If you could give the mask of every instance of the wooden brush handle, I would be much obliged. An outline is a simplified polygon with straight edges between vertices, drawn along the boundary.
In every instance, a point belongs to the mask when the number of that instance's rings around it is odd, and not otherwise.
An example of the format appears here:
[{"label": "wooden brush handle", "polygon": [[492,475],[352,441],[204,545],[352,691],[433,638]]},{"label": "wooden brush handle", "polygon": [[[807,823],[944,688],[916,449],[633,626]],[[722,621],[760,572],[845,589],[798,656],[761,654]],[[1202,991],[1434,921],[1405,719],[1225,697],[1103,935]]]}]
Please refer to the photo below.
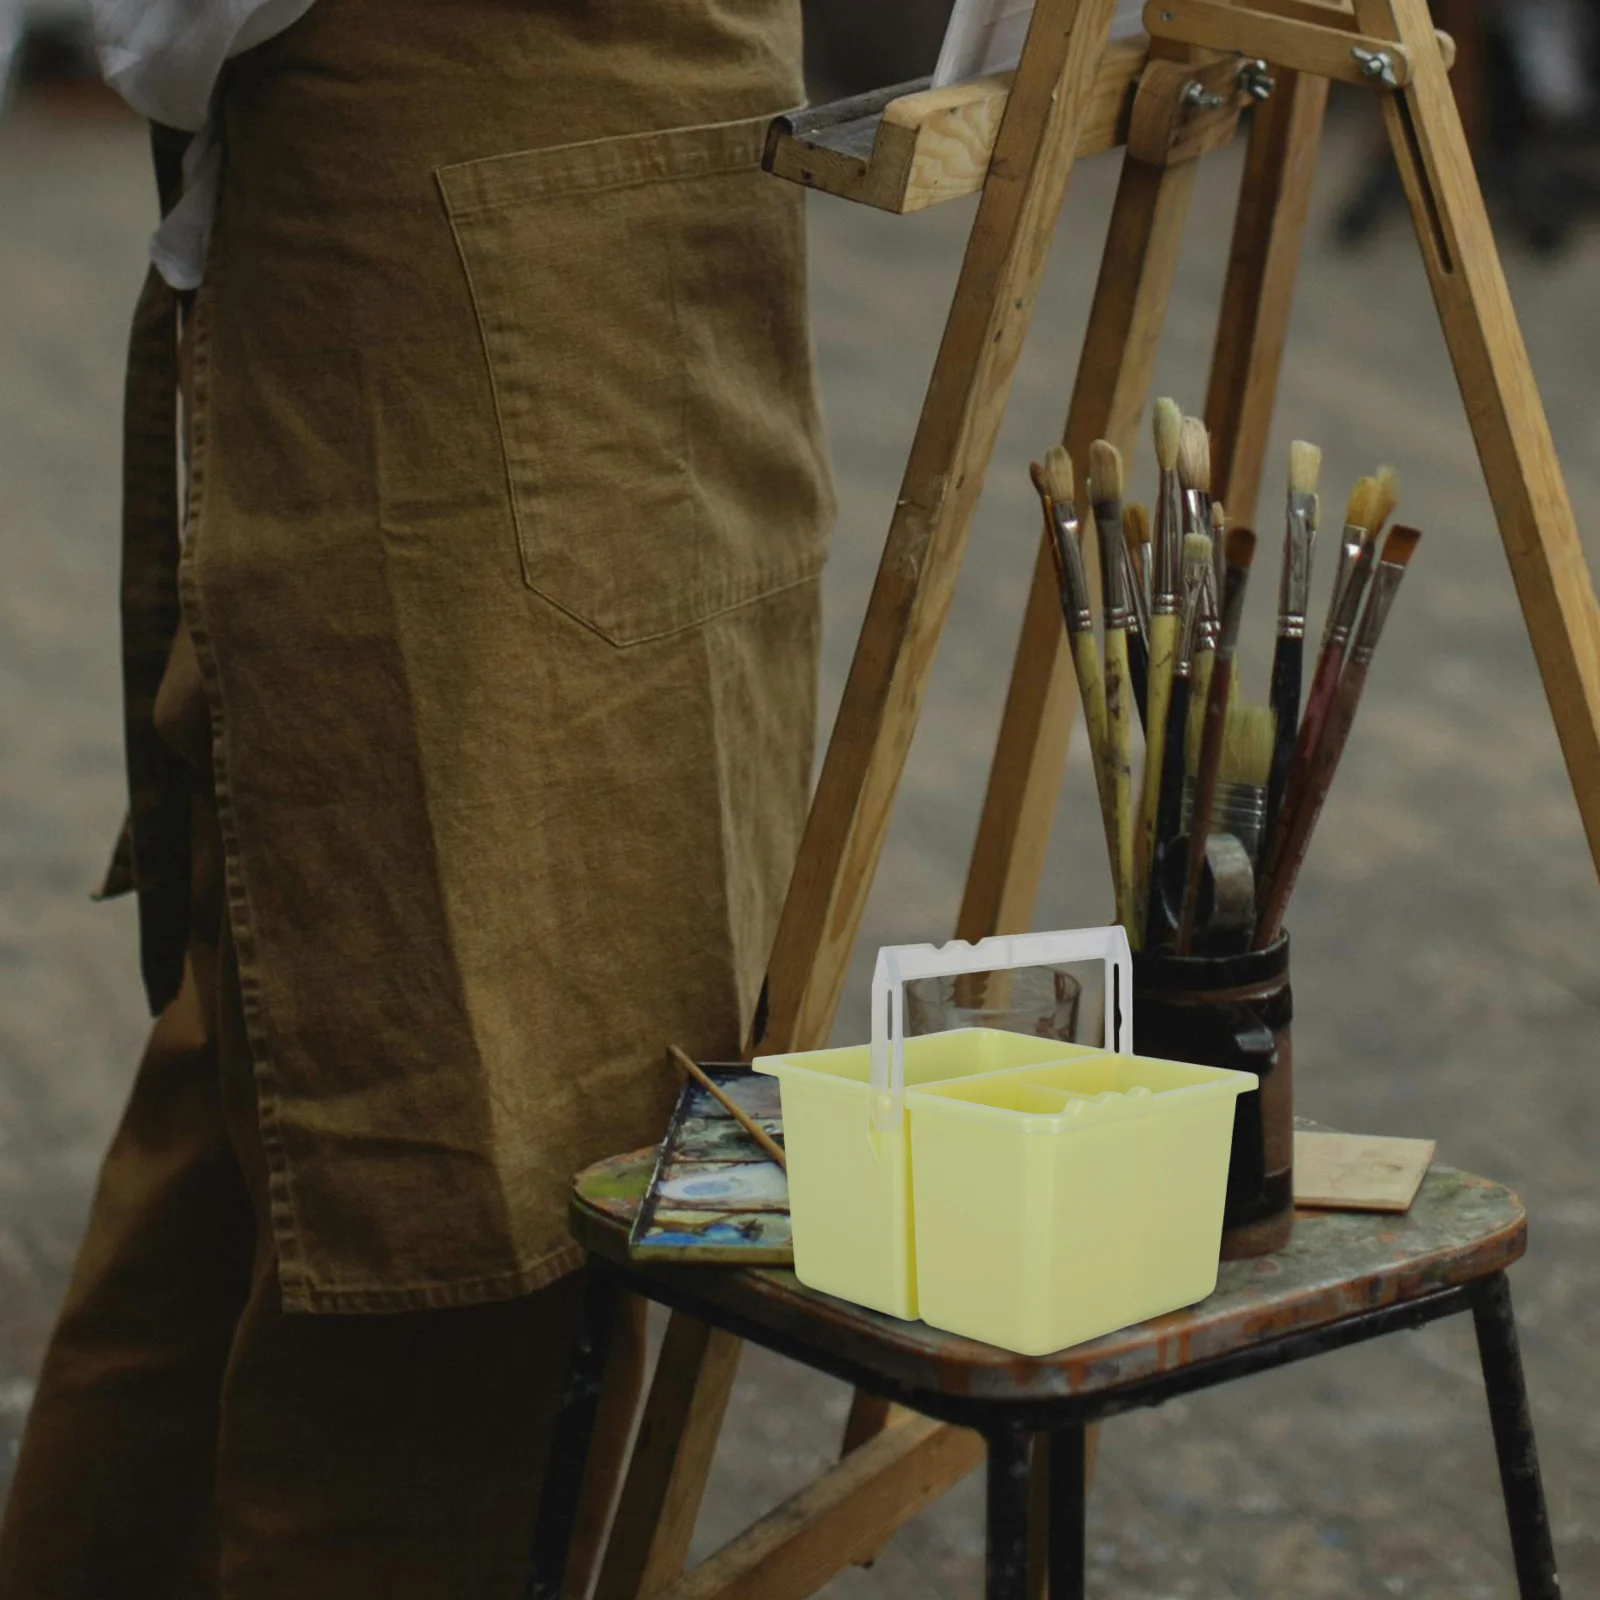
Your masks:
[{"label": "wooden brush handle", "polygon": [[1271,700],[1276,720],[1276,730],[1268,786],[1262,837],[1271,841],[1282,805],[1300,717],[1302,688],[1304,639],[1279,637],[1276,643],[1272,669]]},{"label": "wooden brush handle", "polygon": [[1343,674],[1324,724],[1324,734],[1285,842],[1284,855],[1259,918],[1255,943],[1263,949],[1278,937],[1314,831],[1344,749],[1366,681],[1367,665],[1353,661]]},{"label": "wooden brush handle", "polygon": [[1128,636],[1124,628],[1110,628],[1105,631],[1105,694],[1107,717],[1108,847],[1111,853],[1118,918],[1135,948],[1138,944],[1140,928],[1137,916],[1137,896],[1133,863],[1132,758],[1132,688],[1129,669]]},{"label": "wooden brush handle", "polygon": [[1135,852],[1137,909],[1147,906],[1150,881],[1154,869],[1153,854],[1167,723],[1180,623],[1178,615],[1152,615],[1148,691],[1148,715],[1146,725],[1146,750]]},{"label": "wooden brush handle", "polygon": [[1282,804],[1270,842],[1266,867],[1261,878],[1258,899],[1263,915],[1257,926],[1255,948],[1267,947],[1262,943],[1266,909],[1278,892],[1288,854],[1289,838],[1297,826],[1297,819],[1316,760],[1329,712],[1336,697],[1347,647],[1335,639],[1325,645],[1320,655],[1289,767]]},{"label": "wooden brush handle", "polygon": [[1232,654],[1219,651],[1212,669],[1207,698],[1190,825],[1184,891],[1175,948],[1179,956],[1190,954],[1206,858],[1205,843],[1209,834],[1219,776],[1233,670]]},{"label": "wooden brush handle", "polygon": [[1147,730],[1148,712],[1149,646],[1142,634],[1128,633],[1127,640],[1130,684],[1134,704],[1142,730]]},{"label": "wooden brush handle", "polygon": [[1163,756],[1161,782],[1149,893],[1144,924],[1146,948],[1155,948],[1165,931],[1159,886],[1164,858],[1180,828],[1182,791],[1185,773],[1185,745],[1192,685],[1189,677],[1174,676],[1172,685]]},{"label": "wooden brush handle", "polygon": [[1115,886],[1116,839],[1112,811],[1106,690],[1097,645],[1092,631],[1075,631],[1070,634],[1071,648],[1083,706],[1110,865]]}]

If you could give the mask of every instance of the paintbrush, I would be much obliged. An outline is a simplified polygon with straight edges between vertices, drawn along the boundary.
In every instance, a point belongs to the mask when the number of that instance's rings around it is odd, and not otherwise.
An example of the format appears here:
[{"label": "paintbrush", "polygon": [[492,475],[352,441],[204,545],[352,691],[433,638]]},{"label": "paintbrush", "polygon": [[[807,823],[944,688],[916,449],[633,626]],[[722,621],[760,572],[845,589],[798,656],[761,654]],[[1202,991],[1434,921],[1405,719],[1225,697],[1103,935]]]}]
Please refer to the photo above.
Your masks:
[{"label": "paintbrush", "polygon": [[[1220,624],[1218,580],[1216,574],[1216,549],[1225,548],[1227,529],[1225,511],[1220,502],[1213,502],[1211,508],[1211,528],[1212,566],[1207,575],[1201,603],[1200,625],[1195,648],[1186,750],[1198,752]],[[1192,770],[1198,761],[1197,753],[1187,757],[1188,770]]]},{"label": "paintbrush", "polygon": [[1337,695],[1326,722],[1315,764],[1286,842],[1281,869],[1262,908],[1254,941],[1256,948],[1266,949],[1278,936],[1315,827],[1346,744],[1364,690],[1374,652],[1421,535],[1411,527],[1396,527],[1384,543],[1381,559],[1377,563],[1348,662],[1340,677]]},{"label": "paintbrush", "polygon": [[1180,828],[1193,657],[1202,625],[1205,596],[1212,577],[1211,540],[1207,534],[1193,533],[1185,536],[1183,552],[1183,625],[1175,661],[1169,706],[1148,902],[1146,910],[1144,947],[1153,948],[1163,936],[1166,918],[1159,891],[1164,861]]},{"label": "paintbrush", "polygon": [[1133,613],[1129,636],[1130,671],[1141,728],[1147,723],[1150,620],[1150,605],[1146,579],[1145,553],[1150,541],[1149,513],[1142,504],[1135,503],[1124,507],[1122,525],[1126,567]]},{"label": "paintbrush", "polygon": [[1378,533],[1394,506],[1396,483],[1391,469],[1358,481],[1349,499],[1332,605],[1289,766],[1281,807],[1268,842],[1267,863],[1258,883],[1258,905],[1265,908],[1282,873],[1285,852],[1337,686],[1375,553]]},{"label": "paintbrush", "polygon": [[1154,865],[1153,856],[1169,701],[1180,621],[1183,506],[1178,475],[1178,457],[1183,414],[1173,399],[1158,399],[1154,413],[1154,434],[1160,481],[1152,579],[1148,713],[1146,721],[1146,751],[1136,849],[1139,908],[1145,908]]},{"label": "paintbrush", "polygon": [[1205,863],[1205,842],[1210,830],[1222,760],[1227,708],[1231,697],[1234,662],[1241,625],[1248,578],[1255,551],[1256,537],[1249,529],[1237,528],[1228,531],[1225,554],[1225,578],[1221,604],[1221,625],[1206,705],[1205,723],[1195,781],[1187,865],[1175,950],[1181,956],[1191,953],[1199,891]]},{"label": "paintbrush", "polygon": [[1270,839],[1281,806],[1301,710],[1304,644],[1311,570],[1318,519],[1317,487],[1321,463],[1321,449],[1302,440],[1291,444],[1289,484],[1279,602],[1278,628],[1272,667],[1271,702],[1276,715],[1276,741],[1268,782],[1264,831]]},{"label": "paintbrush", "polygon": [[1106,798],[1110,811],[1108,846],[1111,850],[1119,920],[1136,944],[1139,930],[1133,862],[1133,824],[1131,791],[1132,731],[1134,690],[1130,670],[1129,633],[1131,616],[1130,573],[1121,531],[1123,475],[1120,453],[1106,440],[1097,440],[1091,445],[1089,487],[1096,525],[1102,569],[1104,677],[1107,724]]},{"label": "paintbrush", "polygon": [[1106,693],[1094,634],[1092,604],[1080,543],[1080,528],[1075,507],[1075,477],[1070,457],[1063,445],[1048,449],[1043,464],[1033,462],[1029,471],[1041,501],[1060,586],[1062,609],[1080,690],[1115,893],[1122,894],[1115,880],[1118,852],[1112,793]]},{"label": "paintbrush", "polygon": [[[1193,416],[1184,416],[1181,421],[1178,463],[1178,475],[1183,498],[1185,534],[1210,531],[1211,463],[1209,435],[1202,420]],[[1214,550],[1213,563],[1220,562],[1222,552]]]},{"label": "paintbrush", "polygon": [[678,1065],[713,1096],[781,1169],[787,1170],[785,1152],[744,1109],[737,1105],[701,1068],[689,1055],[676,1045],[669,1045],[669,1054]]},{"label": "paintbrush", "polygon": [[1370,543],[1382,529],[1398,502],[1398,479],[1393,467],[1381,467],[1375,476],[1361,479],[1351,497],[1351,510],[1356,509],[1356,495],[1362,495],[1360,507],[1363,519],[1360,523],[1352,522],[1350,510],[1341,537],[1331,598],[1323,635],[1324,645],[1338,613],[1345,586],[1361,556],[1361,548]]},{"label": "paintbrush", "polygon": [[1273,707],[1235,702],[1226,708],[1223,748],[1211,827],[1212,832],[1232,834],[1240,842],[1255,869],[1259,867],[1263,842],[1267,787],[1273,758],[1276,717]]}]

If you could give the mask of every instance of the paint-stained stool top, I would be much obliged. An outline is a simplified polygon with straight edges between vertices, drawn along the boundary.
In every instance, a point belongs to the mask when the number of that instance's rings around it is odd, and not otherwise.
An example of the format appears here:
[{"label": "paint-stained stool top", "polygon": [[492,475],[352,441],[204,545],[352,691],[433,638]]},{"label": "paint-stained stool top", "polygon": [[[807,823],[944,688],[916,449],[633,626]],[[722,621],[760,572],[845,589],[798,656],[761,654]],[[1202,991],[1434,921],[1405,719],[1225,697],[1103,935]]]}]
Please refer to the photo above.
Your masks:
[{"label": "paint-stained stool top", "polygon": [[1046,1401],[1096,1393],[1206,1362],[1485,1278],[1517,1260],[1526,1246],[1526,1214],[1517,1196],[1499,1184],[1449,1168],[1433,1167],[1409,1212],[1403,1216],[1301,1211],[1290,1247],[1273,1256],[1222,1264],[1216,1293],[1198,1304],[1041,1358],[1030,1358],[870,1311],[807,1288],[788,1270],[663,1265],[644,1269],[628,1261],[628,1231],[653,1167],[654,1149],[597,1162],[576,1177],[571,1212],[573,1235],[593,1255],[624,1269],[637,1292],[718,1322],[724,1317],[747,1337],[768,1334],[777,1347],[804,1348],[819,1368],[837,1363],[878,1373],[890,1384],[973,1399]]}]

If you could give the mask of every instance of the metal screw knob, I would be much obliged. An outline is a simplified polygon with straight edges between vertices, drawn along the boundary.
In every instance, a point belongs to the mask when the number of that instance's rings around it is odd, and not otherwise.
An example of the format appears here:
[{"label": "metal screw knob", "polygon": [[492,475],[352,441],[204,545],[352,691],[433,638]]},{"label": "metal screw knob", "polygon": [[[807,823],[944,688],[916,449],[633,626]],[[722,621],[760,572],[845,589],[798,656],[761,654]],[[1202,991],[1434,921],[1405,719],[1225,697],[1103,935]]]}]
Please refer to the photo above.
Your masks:
[{"label": "metal screw knob", "polygon": [[1192,80],[1186,85],[1181,101],[1186,106],[1202,110],[1220,110],[1229,103],[1227,96],[1206,89],[1200,81]]},{"label": "metal screw knob", "polygon": [[1352,47],[1352,56],[1360,65],[1363,76],[1381,83],[1385,88],[1396,89],[1401,87],[1396,71],[1393,57],[1386,51],[1370,51],[1362,47]]},{"label": "metal screw knob", "polygon": [[1258,59],[1244,62],[1239,69],[1237,81],[1239,89],[1258,102],[1265,102],[1275,89],[1275,80],[1271,75],[1266,61]]}]

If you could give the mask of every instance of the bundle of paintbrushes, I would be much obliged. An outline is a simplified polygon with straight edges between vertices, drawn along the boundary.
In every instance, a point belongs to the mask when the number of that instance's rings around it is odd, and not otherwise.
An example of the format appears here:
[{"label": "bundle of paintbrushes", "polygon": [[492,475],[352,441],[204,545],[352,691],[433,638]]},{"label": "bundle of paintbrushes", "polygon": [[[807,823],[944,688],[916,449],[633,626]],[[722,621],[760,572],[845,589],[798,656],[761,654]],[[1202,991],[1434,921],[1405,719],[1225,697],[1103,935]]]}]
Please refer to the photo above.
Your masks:
[{"label": "bundle of paintbrushes", "polygon": [[[1306,661],[1306,619],[1318,522],[1320,449],[1298,441],[1292,448],[1269,702],[1251,705],[1238,694],[1236,660],[1256,536],[1228,520],[1210,493],[1210,442],[1203,424],[1162,398],[1153,419],[1159,480],[1153,520],[1141,505],[1126,504],[1119,451],[1102,439],[1091,446],[1087,490],[1097,538],[1089,545],[1078,513],[1074,464],[1060,445],[1032,468],[1060,585],[1063,613],[1081,694],[1119,919],[1135,949],[1169,947],[1179,954],[1220,954],[1266,948],[1279,939],[1288,902],[1358,708],[1372,656],[1420,535],[1404,526],[1382,535],[1397,502],[1396,475],[1388,468],[1356,484],[1342,530],[1326,627],[1313,661]],[[1134,782],[1134,720],[1145,734],[1142,775]],[[1094,564],[1099,568],[1098,596],[1090,585]]]}]

